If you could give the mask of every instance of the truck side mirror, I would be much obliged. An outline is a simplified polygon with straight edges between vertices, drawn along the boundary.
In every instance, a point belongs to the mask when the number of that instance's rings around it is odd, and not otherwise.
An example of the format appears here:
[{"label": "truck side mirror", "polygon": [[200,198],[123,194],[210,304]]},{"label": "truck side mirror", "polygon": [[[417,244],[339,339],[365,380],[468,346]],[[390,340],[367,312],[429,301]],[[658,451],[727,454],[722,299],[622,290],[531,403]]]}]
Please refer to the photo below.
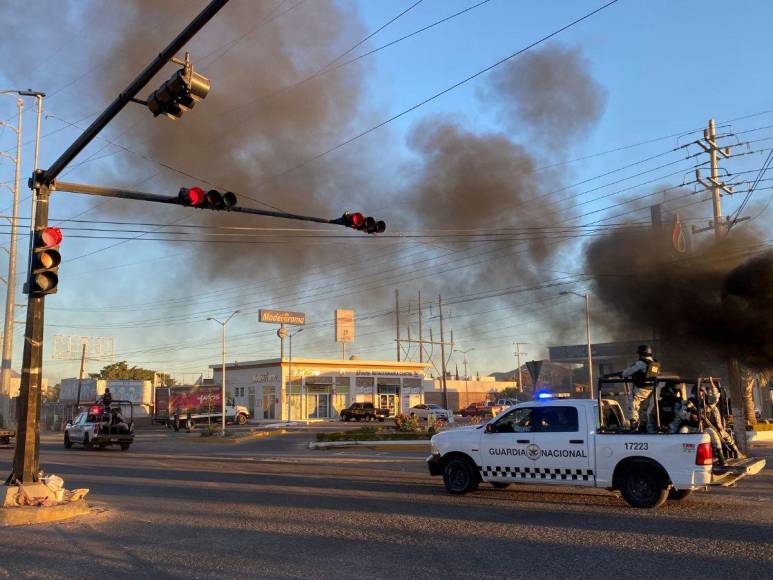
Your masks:
[{"label": "truck side mirror", "polygon": [[492,423],[487,423],[484,429],[486,433],[493,433],[495,432],[494,427]]}]

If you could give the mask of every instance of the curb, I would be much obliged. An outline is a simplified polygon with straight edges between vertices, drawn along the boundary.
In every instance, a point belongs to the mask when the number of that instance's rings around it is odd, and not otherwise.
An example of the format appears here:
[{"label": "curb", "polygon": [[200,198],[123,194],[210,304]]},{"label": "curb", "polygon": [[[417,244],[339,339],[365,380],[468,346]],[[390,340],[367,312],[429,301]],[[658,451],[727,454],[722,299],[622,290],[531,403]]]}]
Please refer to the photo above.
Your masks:
[{"label": "curb", "polygon": [[80,516],[90,514],[90,509],[84,498],[78,501],[46,507],[25,506],[21,507],[0,508],[0,527],[6,527],[37,524],[57,522],[66,520]]},{"label": "curb", "polygon": [[184,441],[217,444],[237,444],[252,440],[279,435],[284,435],[289,431],[285,429],[276,429],[274,430],[268,430],[251,432],[240,436],[231,438],[227,437],[223,438],[218,436],[204,437],[199,436],[195,437],[185,438]]},{"label": "curb", "polygon": [[309,442],[309,449],[325,449],[348,448],[359,447],[385,449],[421,450],[423,448],[429,449],[430,445],[430,440],[375,440],[371,441],[348,441],[326,442]]},{"label": "curb", "polygon": [[751,443],[773,441],[773,431],[747,431],[747,441]]}]

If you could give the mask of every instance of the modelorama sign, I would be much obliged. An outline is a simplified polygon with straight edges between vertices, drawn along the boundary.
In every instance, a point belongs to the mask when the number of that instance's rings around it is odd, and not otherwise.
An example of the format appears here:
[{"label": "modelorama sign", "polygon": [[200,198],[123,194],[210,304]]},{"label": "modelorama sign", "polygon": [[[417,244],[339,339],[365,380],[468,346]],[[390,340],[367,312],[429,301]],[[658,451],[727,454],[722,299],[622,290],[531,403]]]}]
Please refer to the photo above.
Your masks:
[{"label": "modelorama sign", "polygon": [[260,309],[259,312],[259,321],[263,323],[285,324],[298,325],[305,325],[306,320],[305,313],[297,312]]}]

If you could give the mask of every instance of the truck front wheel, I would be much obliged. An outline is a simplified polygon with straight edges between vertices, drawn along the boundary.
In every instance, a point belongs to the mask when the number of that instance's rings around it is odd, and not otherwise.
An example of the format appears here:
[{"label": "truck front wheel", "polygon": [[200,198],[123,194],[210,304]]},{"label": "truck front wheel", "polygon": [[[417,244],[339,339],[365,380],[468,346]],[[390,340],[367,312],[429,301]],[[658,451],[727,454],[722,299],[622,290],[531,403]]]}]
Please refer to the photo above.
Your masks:
[{"label": "truck front wheel", "polygon": [[241,413],[237,416],[237,423],[240,425],[245,425],[247,422],[247,416]]},{"label": "truck front wheel", "polygon": [[645,466],[632,467],[621,479],[620,491],[624,500],[632,507],[644,509],[649,509],[658,507],[664,503],[668,496],[668,488],[655,469]]},{"label": "truck front wheel", "polygon": [[443,473],[443,479],[446,489],[449,493],[459,495],[468,493],[477,489],[479,482],[474,466],[470,460],[459,457],[453,457],[445,462]]}]

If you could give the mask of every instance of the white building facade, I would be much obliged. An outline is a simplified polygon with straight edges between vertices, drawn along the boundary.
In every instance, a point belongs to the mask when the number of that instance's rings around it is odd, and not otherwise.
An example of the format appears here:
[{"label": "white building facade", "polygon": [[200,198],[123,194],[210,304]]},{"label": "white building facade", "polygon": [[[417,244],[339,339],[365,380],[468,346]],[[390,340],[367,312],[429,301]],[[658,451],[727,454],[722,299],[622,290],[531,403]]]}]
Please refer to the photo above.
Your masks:
[{"label": "white building facade", "polygon": [[[295,358],[291,360],[271,359],[226,364],[226,392],[239,404],[248,407],[254,419],[297,420],[338,418],[341,410],[355,402],[372,402],[379,407],[388,408],[392,416],[424,401],[423,390],[432,388],[432,380],[427,378],[427,365],[422,363],[364,360],[342,360]],[[221,365],[213,363],[213,383],[221,384]]]}]

